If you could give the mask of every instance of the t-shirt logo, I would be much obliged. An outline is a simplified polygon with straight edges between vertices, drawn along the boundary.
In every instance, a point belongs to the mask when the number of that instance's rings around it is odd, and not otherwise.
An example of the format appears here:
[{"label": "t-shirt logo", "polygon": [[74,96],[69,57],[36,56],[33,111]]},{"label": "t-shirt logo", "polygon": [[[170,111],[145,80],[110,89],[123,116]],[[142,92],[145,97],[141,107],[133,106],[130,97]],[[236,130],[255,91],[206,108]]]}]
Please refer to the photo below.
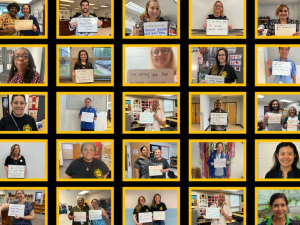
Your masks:
[{"label": "t-shirt logo", "polygon": [[147,210],[146,208],[146,212],[149,212],[148,208]]},{"label": "t-shirt logo", "polygon": [[163,209],[162,205],[160,208],[160,211],[164,210]]},{"label": "t-shirt logo", "polygon": [[222,74],[223,77],[227,77],[227,71],[223,71]]},{"label": "t-shirt logo", "polygon": [[23,126],[23,131],[32,131],[32,129],[30,125],[28,124],[27,124]]},{"label": "t-shirt logo", "polygon": [[103,176],[102,178],[103,174],[101,170],[100,169],[96,169],[94,172],[95,177],[100,178],[98,179],[103,178]]}]

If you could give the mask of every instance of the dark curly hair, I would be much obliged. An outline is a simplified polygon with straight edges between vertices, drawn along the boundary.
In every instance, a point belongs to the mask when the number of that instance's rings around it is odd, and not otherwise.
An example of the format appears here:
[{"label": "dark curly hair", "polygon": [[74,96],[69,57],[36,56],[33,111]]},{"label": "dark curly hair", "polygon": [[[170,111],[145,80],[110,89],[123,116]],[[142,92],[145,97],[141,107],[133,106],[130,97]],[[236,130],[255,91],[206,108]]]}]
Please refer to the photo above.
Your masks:
[{"label": "dark curly hair", "polygon": [[16,7],[18,12],[20,11],[20,6],[15,2],[8,4],[7,6],[8,12],[12,7]]},{"label": "dark curly hair", "polygon": [[281,110],[280,109],[280,104],[278,100],[274,99],[275,100],[270,101],[269,106],[269,112],[272,112],[274,110],[272,106],[272,104],[276,101],[278,104],[278,110],[277,111]]}]

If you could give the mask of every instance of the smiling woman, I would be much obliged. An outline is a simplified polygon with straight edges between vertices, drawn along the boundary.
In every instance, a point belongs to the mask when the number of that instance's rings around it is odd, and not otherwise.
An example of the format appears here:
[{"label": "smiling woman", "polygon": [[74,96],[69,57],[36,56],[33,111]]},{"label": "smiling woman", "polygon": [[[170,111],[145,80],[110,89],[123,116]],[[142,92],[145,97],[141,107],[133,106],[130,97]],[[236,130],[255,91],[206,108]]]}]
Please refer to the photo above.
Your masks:
[{"label": "smiling woman", "polygon": [[9,12],[10,13],[5,13],[0,16],[0,36],[17,36],[17,34],[15,28],[15,20],[16,20],[20,19],[15,15],[20,11],[20,6],[16,3],[15,2],[13,3],[8,4],[7,9]]}]

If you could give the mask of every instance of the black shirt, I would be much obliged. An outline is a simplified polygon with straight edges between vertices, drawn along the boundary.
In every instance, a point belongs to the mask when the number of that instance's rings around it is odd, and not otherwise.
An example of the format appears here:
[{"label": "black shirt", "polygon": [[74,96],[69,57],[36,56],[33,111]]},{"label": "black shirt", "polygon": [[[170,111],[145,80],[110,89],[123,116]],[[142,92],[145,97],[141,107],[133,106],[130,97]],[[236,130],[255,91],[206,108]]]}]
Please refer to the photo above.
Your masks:
[{"label": "black shirt", "polygon": [[149,173],[148,166],[150,163],[150,158],[145,159],[140,157],[135,161],[134,166],[135,168],[139,169],[139,178],[149,178]]},{"label": "black shirt", "polygon": [[10,156],[8,156],[5,161],[5,162],[4,166],[13,165],[26,165],[26,162],[24,157],[22,155],[19,159],[15,160]]},{"label": "black shirt", "polygon": [[[80,209],[76,206],[72,208],[69,213],[70,216],[74,216],[74,212],[86,212],[86,216],[89,216],[89,208],[85,206],[81,209]],[[74,219],[72,222],[72,225],[81,225],[81,222],[74,222]],[[88,224],[87,220],[85,223],[84,221],[84,225],[88,225]]]},{"label": "black shirt", "polygon": [[162,202],[159,203],[161,204],[157,204],[156,207],[157,208],[153,208],[152,205],[150,209],[151,212],[158,211],[166,211],[167,209],[166,205]]},{"label": "black shirt", "polygon": [[209,18],[207,19],[227,19],[227,17],[223,15],[223,18],[222,16],[216,17],[215,18],[214,14],[209,14],[208,16]]},{"label": "black shirt", "polygon": [[[221,65],[219,66],[217,74],[211,74],[211,70],[209,71],[209,75],[219,75],[221,73],[221,75],[219,76],[223,76],[224,78],[224,82],[227,83],[231,83],[235,81],[237,79],[238,79],[236,75],[235,71],[233,67],[227,64],[226,63],[225,68],[223,65]],[[222,74],[221,71],[222,69],[223,69]],[[223,68],[224,67],[224,70]]]},{"label": "black shirt", "polygon": [[[17,117],[12,114],[11,114],[4,117],[0,120],[0,131],[19,131],[17,130],[24,131],[38,131],[34,118],[26,114],[23,114],[25,115],[21,117]],[[13,116],[13,120],[12,118]]]},{"label": "black shirt", "polygon": [[[148,166],[159,166],[161,165],[163,170],[164,169],[170,168],[169,164],[165,158],[161,158],[161,160],[152,159],[150,165]],[[151,178],[166,178],[166,174],[165,171],[162,175],[158,176],[151,176]]]},{"label": "black shirt", "polygon": [[[92,159],[94,160],[90,163],[88,162],[84,162],[83,157],[82,157],[72,161],[65,172],[67,175],[72,177],[73,178],[96,178],[100,179],[104,177],[103,176],[109,172],[109,169],[103,161],[96,159]],[[87,168],[88,166],[89,170],[87,172]]]},{"label": "black shirt", "polygon": [[135,207],[133,213],[134,214],[136,214],[136,218],[138,223],[139,221],[138,213],[149,212],[150,212],[150,210],[148,206],[146,205],[144,205],[144,207],[143,205],[141,209],[140,212],[137,212]]},{"label": "black shirt", "polygon": [[91,62],[89,62],[89,66],[87,68],[87,65],[80,64],[82,65],[78,64],[78,62],[76,62],[74,68],[74,70],[79,69],[93,69],[93,66]]}]

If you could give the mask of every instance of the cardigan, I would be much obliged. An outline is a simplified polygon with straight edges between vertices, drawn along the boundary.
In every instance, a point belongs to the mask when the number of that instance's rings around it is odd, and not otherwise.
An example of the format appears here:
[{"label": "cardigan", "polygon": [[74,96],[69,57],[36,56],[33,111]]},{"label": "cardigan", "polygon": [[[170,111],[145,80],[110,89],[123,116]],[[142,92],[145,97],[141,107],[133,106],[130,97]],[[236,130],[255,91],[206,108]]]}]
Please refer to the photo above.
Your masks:
[{"label": "cardigan", "polygon": [[[278,177],[278,173],[280,168],[278,168],[276,169],[270,170],[265,176],[265,178],[278,178],[277,175]],[[292,168],[294,174],[294,178],[300,178],[300,169],[296,168]]]}]

